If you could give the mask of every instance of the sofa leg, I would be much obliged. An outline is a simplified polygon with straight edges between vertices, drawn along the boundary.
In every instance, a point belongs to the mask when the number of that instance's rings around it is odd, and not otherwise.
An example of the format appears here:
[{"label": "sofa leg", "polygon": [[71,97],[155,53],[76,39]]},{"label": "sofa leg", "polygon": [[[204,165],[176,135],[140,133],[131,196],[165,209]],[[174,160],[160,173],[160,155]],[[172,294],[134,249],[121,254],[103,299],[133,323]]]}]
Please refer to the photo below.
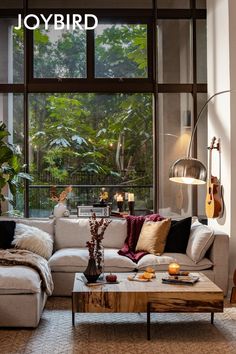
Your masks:
[{"label": "sofa leg", "polygon": [[232,289],[231,293],[230,302],[231,303],[233,304],[236,303],[236,287],[235,285]]}]

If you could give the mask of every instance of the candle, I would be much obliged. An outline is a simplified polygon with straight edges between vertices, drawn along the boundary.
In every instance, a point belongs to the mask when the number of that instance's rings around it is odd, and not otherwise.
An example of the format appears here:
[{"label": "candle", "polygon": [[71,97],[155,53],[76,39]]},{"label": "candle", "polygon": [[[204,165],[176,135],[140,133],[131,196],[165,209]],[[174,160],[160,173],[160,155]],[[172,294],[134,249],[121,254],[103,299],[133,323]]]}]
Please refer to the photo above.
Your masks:
[{"label": "candle", "polygon": [[123,202],[123,196],[122,195],[118,195],[117,198],[117,202]]},{"label": "candle", "polygon": [[178,263],[174,262],[173,262],[169,264],[168,271],[170,275],[175,275],[179,274],[180,269],[180,265]]},{"label": "candle", "polygon": [[133,202],[134,200],[134,193],[128,193],[128,202]]}]

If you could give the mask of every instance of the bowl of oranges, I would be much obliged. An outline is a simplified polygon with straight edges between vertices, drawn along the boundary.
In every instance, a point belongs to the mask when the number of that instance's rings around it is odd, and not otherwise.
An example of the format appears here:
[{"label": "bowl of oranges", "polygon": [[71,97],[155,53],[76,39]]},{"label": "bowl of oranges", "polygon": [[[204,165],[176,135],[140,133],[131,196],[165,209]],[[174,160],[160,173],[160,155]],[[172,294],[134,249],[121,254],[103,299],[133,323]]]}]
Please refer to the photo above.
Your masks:
[{"label": "bowl of oranges", "polygon": [[145,282],[150,281],[154,278],[156,278],[155,271],[152,267],[147,267],[144,272],[136,274],[133,276],[128,276],[128,280],[142,281]]}]

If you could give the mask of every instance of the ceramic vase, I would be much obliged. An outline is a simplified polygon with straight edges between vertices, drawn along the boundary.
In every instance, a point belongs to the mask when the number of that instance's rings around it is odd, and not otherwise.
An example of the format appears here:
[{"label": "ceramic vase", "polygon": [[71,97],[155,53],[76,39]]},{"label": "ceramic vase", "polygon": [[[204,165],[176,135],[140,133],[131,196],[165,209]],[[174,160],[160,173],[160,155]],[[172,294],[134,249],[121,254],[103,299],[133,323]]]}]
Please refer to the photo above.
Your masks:
[{"label": "ceramic vase", "polygon": [[55,217],[63,217],[64,213],[67,209],[66,205],[63,203],[58,203],[58,204],[54,206],[54,211],[53,213]]},{"label": "ceramic vase", "polygon": [[101,273],[98,269],[96,263],[95,259],[91,258],[89,258],[88,264],[86,269],[83,274],[87,280],[89,284],[90,283],[96,282]]}]

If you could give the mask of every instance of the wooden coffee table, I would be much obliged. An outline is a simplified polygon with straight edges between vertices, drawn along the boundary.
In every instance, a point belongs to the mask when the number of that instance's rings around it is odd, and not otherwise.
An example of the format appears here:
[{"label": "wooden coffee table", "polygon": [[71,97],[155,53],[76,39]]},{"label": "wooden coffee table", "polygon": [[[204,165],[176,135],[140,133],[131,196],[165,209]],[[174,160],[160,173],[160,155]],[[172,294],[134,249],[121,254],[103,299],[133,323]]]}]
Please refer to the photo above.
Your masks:
[{"label": "wooden coffee table", "polygon": [[86,286],[83,280],[83,273],[75,273],[74,287],[72,293],[72,324],[75,325],[75,313],[117,313],[132,313],[136,313],[147,312],[147,338],[150,339],[150,316],[151,312],[207,312],[211,313],[211,322],[213,325],[214,315],[215,312],[223,312],[223,291],[203,274],[194,272],[190,274],[199,275],[199,281],[193,285],[183,285],[163,284],[161,280],[166,273],[156,273],[156,278],[149,282],[128,281],[127,275],[132,275],[135,273],[116,273],[119,284],[106,284],[91,286]]}]

